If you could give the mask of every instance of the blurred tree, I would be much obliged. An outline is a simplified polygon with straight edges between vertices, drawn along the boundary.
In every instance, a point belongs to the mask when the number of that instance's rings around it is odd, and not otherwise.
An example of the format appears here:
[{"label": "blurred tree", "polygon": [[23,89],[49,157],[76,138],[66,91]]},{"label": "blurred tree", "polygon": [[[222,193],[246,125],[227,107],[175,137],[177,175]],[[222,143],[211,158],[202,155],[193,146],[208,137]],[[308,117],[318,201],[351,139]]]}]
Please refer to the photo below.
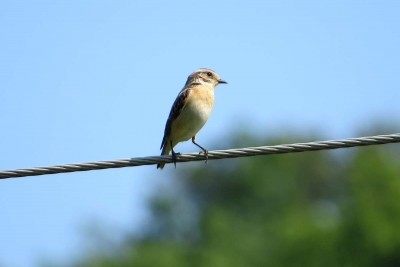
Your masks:
[{"label": "blurred tree", "polygon": [[[179,163],[177,171],[178,175],[172,182],[177,186],[163,195],[158,194],[151,201],[152,220],[142,237],[130,237],[113,252],[91,255],[71,265],[79,267],[102,266],[211,266],[215,267],[252,266],[400,266],[400,180],[399,145],[392,144],[334,152],[323,151],[212,161],[207,166],[195,162],[191,168]],[[262,141],[249,137],[240,136],[240,146],[244,146],[243,142],[255,144],[296,142],[300,137]],[[323,139],[313,137],[308,140]]]}]

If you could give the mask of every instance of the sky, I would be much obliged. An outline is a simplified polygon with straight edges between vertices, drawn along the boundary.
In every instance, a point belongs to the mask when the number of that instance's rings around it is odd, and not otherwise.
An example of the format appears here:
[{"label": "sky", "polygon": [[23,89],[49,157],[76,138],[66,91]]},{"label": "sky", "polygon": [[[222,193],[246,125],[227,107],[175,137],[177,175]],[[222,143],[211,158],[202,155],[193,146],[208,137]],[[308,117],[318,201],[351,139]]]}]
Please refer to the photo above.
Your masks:
[{"label": "sky", "polygon": [[[221,141],[229,139],[236,130],[245,130],[266,138],[274,133],[317,131],[329,139],[355,137],[360,128],[384,122],[400,130],[399,82],[400,64],[400,1],[339,0],[335,1],[210,1],[141,1],[52,1],[2,0],[0,8],[0,170],[157,155],[171,105],[191,72],[201,67],[213,68],[229,84],[217,86],[214,110],[206,125],[197,136],[198,143],[209,149],[224,148]],[[106,232],[109,237],[117,239],[128,231],[140,232],[148,217],[147,200],[176,173],[169,164],[163,171],[147,166],[0,180],[0,266],[24,267],[36,266],[44,261],[62,262],[83,254],[90,246],[90,241],[97,232]],[[176,151],[193,153],[197,148],[188,142],[177,145]],[[203,164],[195,161],[186,165]]]}]

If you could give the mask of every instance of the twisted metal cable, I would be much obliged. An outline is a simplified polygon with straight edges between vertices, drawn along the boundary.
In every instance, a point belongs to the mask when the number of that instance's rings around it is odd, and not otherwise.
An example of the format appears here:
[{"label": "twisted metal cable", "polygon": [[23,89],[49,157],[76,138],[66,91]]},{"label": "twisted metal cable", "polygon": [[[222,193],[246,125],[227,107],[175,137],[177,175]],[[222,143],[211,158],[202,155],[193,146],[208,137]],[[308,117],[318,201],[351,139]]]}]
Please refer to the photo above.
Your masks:
[{"label": "twisted metal cable", "polygon": [[[400,133],[394,134],[370,136],[337,140],[319,141],[303,143],[286,144],[269,146],[252,147],[233,149],[209,151],[208,156],[209,160],[228,158],[246,157],[250,156],[275,154],[322,150],[371,145],[391,143],[395,143],[400,142]],[[24,169],[6,170],[0,171],[0,179],[21,177],[73,172],[125,167],[134,166],[151,165],[161,163],[172,163],[172,156],[150,156],[148,157],[141,157],[126,159],[93,162],[58,165],[46,167],[39,167]],[[200,161],[205,159],[203,154],[196,153],[189,153],[185,154],[179,154],[176,162]]]}]

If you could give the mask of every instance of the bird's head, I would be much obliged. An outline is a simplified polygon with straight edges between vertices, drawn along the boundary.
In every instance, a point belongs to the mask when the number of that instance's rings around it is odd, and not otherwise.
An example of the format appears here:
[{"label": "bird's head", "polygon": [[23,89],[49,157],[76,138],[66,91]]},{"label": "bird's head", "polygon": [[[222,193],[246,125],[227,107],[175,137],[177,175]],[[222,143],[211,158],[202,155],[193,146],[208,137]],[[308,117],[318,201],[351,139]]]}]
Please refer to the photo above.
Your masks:
[{"label": "bird's head", "polygon": [[219,84],[226,84],[227,82],[221,79],[218,74],[214,71],[210,69],[206,68],[200,68],[189,75],[188,79],[186,84],[197,83],[205,84],[206,85],[210,85],[213,87],[217,86]]}]

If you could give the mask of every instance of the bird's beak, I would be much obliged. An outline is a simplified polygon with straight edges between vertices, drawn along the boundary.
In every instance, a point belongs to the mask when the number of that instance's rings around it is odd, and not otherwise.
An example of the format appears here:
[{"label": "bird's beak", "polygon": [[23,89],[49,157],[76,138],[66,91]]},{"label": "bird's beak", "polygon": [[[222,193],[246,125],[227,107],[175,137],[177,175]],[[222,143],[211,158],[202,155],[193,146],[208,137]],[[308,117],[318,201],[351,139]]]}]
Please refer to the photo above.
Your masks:
[{"label": "bird's beak", "polygon": [[224,80],[220,79],[218,80],[218,84],[226,84],[228,83]]}]

